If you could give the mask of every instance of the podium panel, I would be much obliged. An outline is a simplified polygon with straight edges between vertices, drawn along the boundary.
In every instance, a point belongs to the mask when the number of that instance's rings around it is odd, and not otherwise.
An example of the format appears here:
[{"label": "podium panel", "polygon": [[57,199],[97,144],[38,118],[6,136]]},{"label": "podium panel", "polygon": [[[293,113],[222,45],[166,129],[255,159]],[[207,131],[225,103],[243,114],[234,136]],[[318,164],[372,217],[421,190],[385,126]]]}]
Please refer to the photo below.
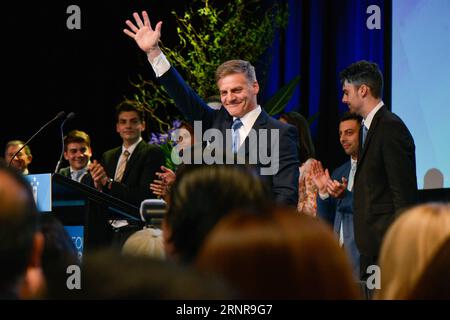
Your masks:
[{"label": "podium panel", "polygon": [[30,182],[33,188],[39,211],[54,214],[62,223],[72,238],[78,250],[89,250],[92,248],[111,245],[112,235],[112,230],[108,220],[121,219],[140,221],[139,208],[88,186],[72,180],[59,174],[41,174],[39,175],[29,175],[27,178]]},{"label": "podium panel", "polygon": [[51,174],[32,174],[24,176],[29,182],[32,188],[33,196],[37,206],[38,212],[51,212],[52,206],[52,201],[51,194],[52,196],[51,188],[51,184],[52,178]]}]

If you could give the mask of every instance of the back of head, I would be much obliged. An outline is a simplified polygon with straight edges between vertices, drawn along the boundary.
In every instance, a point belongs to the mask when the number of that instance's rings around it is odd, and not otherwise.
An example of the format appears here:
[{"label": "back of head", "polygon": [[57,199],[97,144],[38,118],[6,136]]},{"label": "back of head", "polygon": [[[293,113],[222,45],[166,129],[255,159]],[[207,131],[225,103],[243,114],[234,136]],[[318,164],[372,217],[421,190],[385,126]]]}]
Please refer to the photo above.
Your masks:
[{"label": "back of head", "polygon": [[29,183],[15,170],[8,168],[4,162],[0,160],[0,257],[2,274],[0,278],[0,295],[8,294],[8,292],[14,289],[20,279],[24,274],[30,262],[33,246],[34,237],[37,230],[37,211]]},{"label": "back of head", "polygon": [[347,82],[354,85],[358,87],[363,84],[367,85],[370,89],[371,93],[374,98],[381,98],[383,93],[383,79],[382,74],[377,64],[363,60],[361,60],[352,64],[343,70],[340,74],[341,83]]},{"label": "back of head", "polygon": [[450,235],[450,204],[424,204],[412,208],[404,212],[391,226],[388,230],[383,241],[380,255],[381,283],[381,288],[376,297],[380,299],[405,299],[426,267],[426,266],[442,244]]},{"label": "back of head", "polygon": [[209,276],[205,276],[196,271],[159,260],[146,257],[137,257],[121,254],[114,250],[108,250],[88,253],[83,256],[83,262],[81,272],[81,290],[64,291],[58,298],[73,299],[190,299],[226,299],[231,297],[231,290],[221,281]]},{"label": "back of head", "polygon": [[166,220],[171,232],[169,240],[174,246],[181,261],[189,262],[194,259],[206,235],[221,218],[232,210],[237,208],[252,210],[257,210],[264,207],[270,199],[269,191],[259,178],[243,167],[220,165],[211,165],[197,166],[189,165],[182,168],[181,172],[177,172],[177,179],[170,192],[170,200]]},{"label": "back of head", "polygon": [[298,215],[294,209],[278,209],[258,215],[244,214],[239,212],[229,215],[219,222],[207,238],[196,262],[197,266],[202,270],[207,270],[222,276],[239,290],[244,298],[251,299],[349,299],[358,298],[357,286],[352,277],[350,265],[344,252],[340,249],[331,229],[327,225],[316,219],[303,215]]},{"label": "back of head", "polygon": [[450,300],[450,245],[450,235],[445,242],[440,247],[434,256],[428,264],[409,295],[408,294],[408,299],[417,300],[415,299],[426,300],[430,299],[437,300]]},{"label": "back of head", "polygon": [[163,240],[162,233],[161,229],[149,228],[144,229],[134,233],[127,239],[122,248],[122,253],[127,255],[136,256],[152,257],[164,260],[165,257]]},{"label": "back of head", "polygon": [[279,119],[284,119],[288,123],[295,126],[298,132],[298,148],[300,163],[304,163],[307,159],[311,158],[315,158],[315,150],[311,135],[309,124],[307,120],[298,112],[293,111],[281,115]]}]

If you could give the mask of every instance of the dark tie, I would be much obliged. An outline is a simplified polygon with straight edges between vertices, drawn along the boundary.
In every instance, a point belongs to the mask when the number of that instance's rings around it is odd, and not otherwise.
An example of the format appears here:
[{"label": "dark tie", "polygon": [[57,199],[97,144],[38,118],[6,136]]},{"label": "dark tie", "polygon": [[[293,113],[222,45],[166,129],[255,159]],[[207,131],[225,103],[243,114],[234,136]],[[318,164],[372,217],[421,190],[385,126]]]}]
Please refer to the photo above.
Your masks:
[{"label": "dark tie", "polygon": [[233,153],[237,153],[239,146],[240,139],[239,138],[239,128],[243,125],[241,120],[238,118],[237,118],[233,121],[232,128],[232,143],[233,141],[232,149]]},{"label": "dark tie", "polygon": [[368,130],[366,126],[363,123],[362,127],[363,131],[362,138],[362,144],[364,148],[364,145],[366,138]]}]

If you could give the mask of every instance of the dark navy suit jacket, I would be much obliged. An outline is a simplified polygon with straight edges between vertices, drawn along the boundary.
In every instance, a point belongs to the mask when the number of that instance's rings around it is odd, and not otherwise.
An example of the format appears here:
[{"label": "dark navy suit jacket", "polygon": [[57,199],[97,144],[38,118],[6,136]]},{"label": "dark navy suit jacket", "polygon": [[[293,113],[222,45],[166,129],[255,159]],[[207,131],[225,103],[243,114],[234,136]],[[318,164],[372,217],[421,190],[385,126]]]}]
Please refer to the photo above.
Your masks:
[{"label": "dark navy suit jacket", "polygon": [[[318,215],[330,223],[333,227],[335,231],[339,236],[341,220],[343,225],[343,230],[344,246],[349,254],[355,276],[359,277],[360,273],[360,255],[355,241],[354,234],[353,211],[353,192],[346,190],[343,198],[337,199],[330,196],[327,199],[323,200],[318,195],[317,202]],[[342,177],[348,179],[351,167],[351,162],[349,161],[333,171],[332,176],[333,180],[341,181]]]},{"label": "dark navy suit jacket", "polygon": [[415,146],[413,138],[407,127],[399,117],[388,110],[384,105],[374,116],[363,147],[362,142],[362,130],[360,130],[360,140],[358,164],[354,180],[354,212],[355,238],[361,255],[368,258],[367,266],[376,262],[384,235],[390,225],[403,209],[415,204],[417,193],[417,185],[415,151]]},{"label": "dark navy suit jacket", "polygon": [[[151,145],[142,140],[136,147],[129,159],[126,166],[121,183],[114,181],[111,186],[111,191],[105,186],[104,191],[117,198],[139,207],[143,200],[157,197],[149,190],[149,185],[156,177],[155,173],[159,171],[165,160],[164,154],[160,147],[155,145]],[[103,154],[101,162],[106,172],[109,177],[114,177],[118,161],[122,151],[122,146],[107,151]]]},{"label": "dark navy suit jacket", "polygon": [[[258,152],[263,151],[271,156],[274,149],[271,143],[266,144],[262,143],[265,139],[259,133],[259,129],[267,129],[268,141],[271,141],[272,133],[270,129],[278,129],[279,137],[276,142],[279,148],[279,162],[278,171],[272,175],[263,176],[266,180],[271,188],[275,201],[286,204],[296,206],[298,201],[298,173],[299,162],[297,148],[298,133],[295,127],[281,122],[271,117],[263,110],[255,121],[253,127],[256,131]],[[202,125],[202,131],[213,128],[219,130],[223,135],[225,142],[227,134],[231,136],[231,127],[233,120],[224,107],[218,110],[211,109],[185,82],[173,66],[169,70],[160,77],[159,80],[189,122],[194,125],[194,121],[201,121]],[[268,166],[262,162],[258,154],[256,166],[260,168]],[[248,136],[244,142],[246,156],[248,156],[249,146],[249,140]],[[253,147],[255,143],[251,143]],[[259,174],[261,170],[257,170]],[[267,150],[260,149],[267,148]]]},{"label": "dark navy suit jacket", "polygon": [[[94,184],[91,176],[89,172],[82,177],[80,183],[93,187],[94,187]],[[72,179],[70,170],[70,166],[63,168],[60,169],[59,174],[60,174],[71,179]]]}]

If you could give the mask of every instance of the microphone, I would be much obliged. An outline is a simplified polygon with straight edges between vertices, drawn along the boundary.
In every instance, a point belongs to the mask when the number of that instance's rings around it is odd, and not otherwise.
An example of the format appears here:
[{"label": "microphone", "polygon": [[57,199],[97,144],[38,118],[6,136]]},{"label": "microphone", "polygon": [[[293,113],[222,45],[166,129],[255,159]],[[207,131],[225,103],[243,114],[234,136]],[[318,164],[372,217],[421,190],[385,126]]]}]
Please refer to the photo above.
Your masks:
[{"label": "microphone", "polygon": [[58,173],[62,160],[64,153],[64,136],[63,129],[64,125],[67,121],[72,119],[75,117],[75,113],[74,112],[70,112],[67,116],[62,123],[60,127],[61,135],[62,148],[60,156],[54,171],[54,173]]},{"label": "microphone", "polygon": [[43,126],[34,134],[25,142],[22,146],[14,155],[11,159],[8,165],[10,167],[13,160],[28,143],[45,128],[50,124],[56,120],[62,118],[65,114],[65,112],[64,111],[60,111],[55,117],[49,121]]}]

